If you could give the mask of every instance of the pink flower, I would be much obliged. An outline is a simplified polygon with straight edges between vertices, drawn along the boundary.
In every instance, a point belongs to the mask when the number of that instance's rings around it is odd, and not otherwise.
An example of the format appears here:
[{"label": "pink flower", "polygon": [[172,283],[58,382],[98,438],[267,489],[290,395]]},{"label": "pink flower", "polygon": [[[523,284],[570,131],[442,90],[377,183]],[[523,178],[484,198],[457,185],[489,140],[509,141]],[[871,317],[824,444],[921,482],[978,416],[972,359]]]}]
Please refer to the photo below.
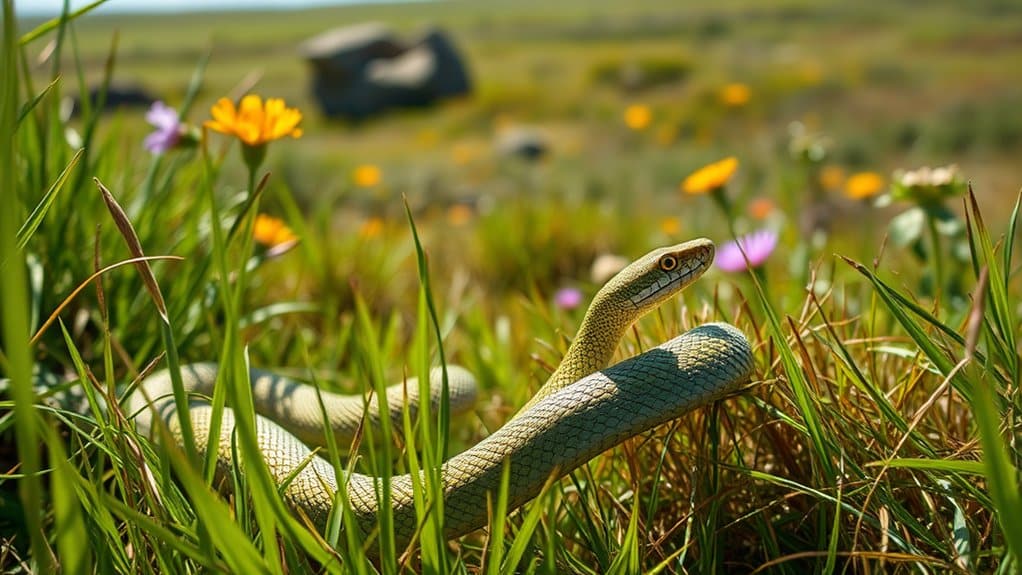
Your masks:
[{"label": "pink flower", "polygon": [[148,123],[157,129],[145,137],[143,144],[148,151],[154,154],[164,153],[175,147],[181,138],[183,131],[183,126],[176,110],[166,105],[161,101],[155,101],[147,112],[145,118]]},{"label": "pink flower", "polygon": [[567,287],[569,288],[563,288],[557,291],[554,296],[554,302],[557,307],[564,310],[572,310],[576,308],[582,303],[583,295],[581,291],[576,288]]},{"label": "pink flower", "polygon": [[[716,259],[716,266],[724,271],[737,272],[760,266],[770,255],[776,247],[778,239],[777,233],[771,230],[761,230],[741,237],[736,241],[729,241],[717,250]],[[744,257],[742,251],[746,252]]]}]

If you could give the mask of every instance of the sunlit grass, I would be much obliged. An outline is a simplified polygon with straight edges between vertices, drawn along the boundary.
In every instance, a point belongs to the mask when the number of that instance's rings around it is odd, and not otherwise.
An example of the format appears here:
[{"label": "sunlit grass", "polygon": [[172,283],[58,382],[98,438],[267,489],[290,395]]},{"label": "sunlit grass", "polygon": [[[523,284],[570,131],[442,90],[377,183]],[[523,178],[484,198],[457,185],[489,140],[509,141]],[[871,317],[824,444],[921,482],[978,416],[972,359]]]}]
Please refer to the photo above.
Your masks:
[{"label": "sunlit grass", "polygon": [[[635,151],[624,170],[597,169],[582,151],[537,166],[500,161],[483,149],[471,162],[446,168],[492,194],[462,195],[457,214],[421,193],[411,139],[390,152],[403,161],[377,167],[378,158],[349,158],[337,172],[345,205],[299,197],[292,177],[304,158],[284,141],[268,149],[273,175],[261,165],[243,167],[233,149],[212,143],[149,158],[130,121],[85,110],[69,147],[58,100],[84,79],[74,63],[80,56],[68,22],[44,30],[63,40],[44,84],[30,73],[5,0],[0,136],[0,168],[0,258],[3,332],[0,376],[8,381],[0,424],[6,449],[18,452],[1,476],[3,509],[13,509],[0,531],[0,562],[49,573],[56,562],[66,573],[277,572],[698,573],[725,572],[1014,572],[1022,559],[1019,428],[1017,203],[983,203],[970,194],[921,205],[934,222],[956,224],[953,235],[923,230],[899,246],[879,239],[894,214],[862,203],[839,204],[842,215],[865,223],[800,232],[797,221],[824,161],[783,151],[765,160],[750,157],[714,187],[717,203],[677,191],[688,171],[732,153],[725,138],[700,158],[675,159],[623,125],[624,97],[607,108],[605,122]],[[620,345],[619,357],[632,356],[705,321],[731,321],[749,336],[757,359],[752,384],[740,394],[623,444],[558,482],[521,510],[508,510],[506,489],[492,494],[488,528],[448,543],[437,475],[441,462],[499,428],[555,368],[583,312],[556,306],[553,294],[566,283],[592,297],[589,264],[600,254],[640,255],[654,246],[706,234],[719,244],[759,226],[779,232],[779,245],[756,272],[713,270],[683,295],[641,321]],[[274,367],[322,387],[383,396],[386,384],[455,362],[477,373],[483,393],[474,414],[458,417],[420,405],[418,418],[368,427],[352,447],[333,442],[322,453],[338,471],[414,475],[420,528],[410,549],[398,547],[389,512],[363,541],[340,493],[326,533],[316,533],[290,513],[259,453],[247,366]],[[151,441],[135,432],[118,401],[153,369],[216,359],[224,368],[212,402],[216,420],[231,405],[238,423],[233,446],[241,463],[220,471],[205,439]],[[281,253],[253,245],[253,227],[262,212],[277,217],[297,244]],[[82,391],[93,406],[80,412],[47,406],[34,382]],[[204,82],[207,60],[200,58],[180,111],[197,123],[207,115],[190,104]],[[768,214],[749,215],[764,182],[782,182]],[[471,122],[476,110],[450,109],[457,122]],[[763,105],[752,88],[743,107]],[[352,181],[354,166],[376,168]],[[372,132],[351,130],[352,141]],[[657,101],[647,113],[668,109]]]}]

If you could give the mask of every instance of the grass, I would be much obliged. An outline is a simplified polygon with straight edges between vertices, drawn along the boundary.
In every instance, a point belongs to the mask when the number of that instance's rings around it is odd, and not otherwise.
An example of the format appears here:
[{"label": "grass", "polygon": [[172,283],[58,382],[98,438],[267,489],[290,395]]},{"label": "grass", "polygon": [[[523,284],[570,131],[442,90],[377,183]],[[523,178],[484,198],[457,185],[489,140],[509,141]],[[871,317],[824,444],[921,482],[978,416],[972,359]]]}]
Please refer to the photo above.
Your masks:
[{"label": "grass", "polygon": [[[207,16],[200,25],[183,27],[172,54],[149,19],[85,17],[48,27],[38,40],[21,42],[34,23],[15,31],[12,2],[5,0],[0,137],[0,267],[0,377],[8,381],[0,419],[0,564],[37,572],[246,572],[430,573],[1017,572],[1022,558],[1019,421],[1017,190],[1020,181],[1009,131],[926,119],[983,89],[992,103],[1010,101],[1013,45],[972,58],[967,47],[1006,42],[1019,15],[1010,5],[965,15],[943,2],[913,20],[899,3],[855,14],[837,4],[778,3],[756,11],[737,0],[678,11],[658,2],[597,5],[587,20],[579,3],[567,2],[542,17],[516,4],[490,21],[472,4],[364,7],[311,11],[269,28],[264,14]],[[508,510],[506,491],[493,494],[488,528],[447,543],[436,472],[439,463],[500,427],[557,365],[583,312],[553,305],[553,291],[567,285],[596,293],[587,268],[600,253],[641,254],[655,246],[701,235],[724,243],[729,225],[739,232],[771,226],[782,234],[777,252],[754,274],[715,271],[638,324],[619,348],[625,358],[706,321],[731,321],[750,337],[757,357],[753,383],[741,394],[625,443],[557,482],[521,510]],[[302,140],[271,143],[268,164],[250,179],[235,147],[218,137],[156,158],[140,151],[145,128],[135,113],[105,115],[90,109],[69,125],[60,120],[59,98],[91,82],[132,73],[166,90],[194,124],[251,69],[263,68],[258,88],[312,110],[287,50],[328,16],[389,18],[405,30],[424,15],[435,16],[463,39],[478,76],[477,99],[355,126],[334,126],[308,112]],[[332,443],[324,453],[336,468],[387,476],[424,470],[415,490],[421,525],[414,549],[397,548],[388,513],[366,541],[359,540],[341,494],[328,531],[316,534],[289,512],[262,462],[254,433],[247,365],[274,367],[327,388],[362,393],[445,362],[464,364],[479,376],[483,396],[472,415],[451,418],[443,411],[365,433],[352,452]],[[182,449],[138,435],[117,399],[155,367],[214,359],[226,367],[212,404],[239,414],[235,449],[244,466],[217,475],[200,437]],[[879,170],[958,160],[975,191],[881,208],[847,200],[815,179],[823,166]],[[655,63],[676,55],[680,36],[688,69],[683,79],[630,94],[590,74],[631,57]],[[494,126],[508,119],[547,128],[556,154],[535,166],[496,157],[487,148]],[[727,188],[733,213],[721,215],[708,197],[679,196],[676,183],[701,163],[735,154],[743,165]],[[282,217],[302,241],[282,256],[252,242],[252,218],[262,211]],[[823,160],[789,154],[786,125],[801,118],[827,151]],[[109,406],[80,413],[43,401],[61,388],[75,388]],[[753,100],[738,111],[720,106],[715,89],[736,79],[751,85]],[[652,107],[654,125],[641,132],[622,126],[621,111],[634,102]],[[366,190],[350,184],[349,170],[361,162],[381,165],[384,183]],[[783,37],[800,46],[831,37],[816,51],[795,50],[795,63],[767,58]],[[800,214],[834,213],[831,227],[800,228]],[[1012,107],[997,105],[988,124],[1011,127]],[[56,57],[35,65],[42,37],[55,40]],[[764,197],[775,207],[761,220],[745,208]],[[915,60],[904,47],[919,46],[943,57]],[[918,209],[918,231],[892,215]],[[914,128],[908,147],[887,126]],[[874,31],[868,42],[842,30]]]}]

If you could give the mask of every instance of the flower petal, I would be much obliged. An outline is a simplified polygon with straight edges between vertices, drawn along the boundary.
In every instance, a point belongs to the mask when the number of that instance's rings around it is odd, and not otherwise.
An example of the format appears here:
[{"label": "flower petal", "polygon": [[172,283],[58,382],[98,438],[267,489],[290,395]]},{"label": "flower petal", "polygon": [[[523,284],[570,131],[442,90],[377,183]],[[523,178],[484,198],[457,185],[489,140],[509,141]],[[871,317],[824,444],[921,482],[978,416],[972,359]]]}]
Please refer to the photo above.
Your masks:
[{"label": "flower petal", "polygon": [[221,125],[226,127],[232,125],[236,119],[237,113],[234,103],[229,98],[220,98],[217,102],[211,109],[211,114],[216,121]]},{"label": "flower petal", "polygon": [[273,140],[287,136],[300,137],[303,132],[297,127],[303,117],[299,110],[287,107],[283,99],[271,98],[264,102],[259,95],[249,94],[242,98],[236,109],[231,101],[223,97],[211,110],[214,119],[204,124],[211,129],[237,137],[247,146],[259,146]]},{"label": "flower petal", "polygon": [[775,231],[767,229],[748,234],[726,243],[717,250],[715,265],[722,270],[730,272],[737,272],[762,265],[775,249],[778,241],[778,235]]}]

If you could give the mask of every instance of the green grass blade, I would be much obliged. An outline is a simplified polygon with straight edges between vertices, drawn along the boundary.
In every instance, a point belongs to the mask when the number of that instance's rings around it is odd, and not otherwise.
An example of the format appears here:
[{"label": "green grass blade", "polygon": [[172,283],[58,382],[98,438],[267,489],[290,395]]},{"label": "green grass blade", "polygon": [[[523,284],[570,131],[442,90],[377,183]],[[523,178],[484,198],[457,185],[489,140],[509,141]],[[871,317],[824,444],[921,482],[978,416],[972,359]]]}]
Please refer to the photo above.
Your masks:
[{"label": "green grass blade", "polygon": [[82,543],[89,540],[84,521],[75,479],[79,472],[71,465],[56,433],[47,429],[47,442],[50,464],[52,471],[51,476],[57,550],[62,574],[77,575],[91,572],[93,563],[92,549]]},{"label": "green grass blade", "polygon": [[971,402],[983,452],[983,464],[990,494],[994,502],[997,517],[1003,531],[1006,544],[1016,563],[1022,564],[1022,495],[1019,470],[1013,465],[1009,447],[1001,433],[1001,415],[995,400],[995,392],[987,384],[988,379],[983,377],[978,369],[970,369],[970,378],[975,384],[973,397]]},{"label": "green grass blade", "polygon": [[107,2],[109,0],[96,0],[96,1],[70,13],[66,17],[62,16],[46,21],[27,33],[21,36],[18,42],[22,45],[29,43],[42,36],[54,30],[66,25],[66,23],[84,15]]},{"label": "green grass blade", "polygon": [[841,512],[842,497],[844,493],[843,484],[839,482],[836,488],[836,499],[834,507],[833,521],[830,527],[830,537],[827,549],[826,562],[822,570],[823,573],[834,573],[837,557],[837,553],[842,531]]},{"label": "green grass blade", "polygon": [[63,188],[74,168],[81,158],[84,150],[80,148],[50,187],[19,230],[17,236],[17,244],[19,250],[23,249],[29,240],[41,224],[43,219],[53,204],[58,192]]},{"label": "green grass blade", "polygon": [[505,459],[502,466],[500,487],[497,496],[497,501],[492,513],[490,524],[490,536],[488,544],[489,553],[486,559],[486,575],[499,575],[506,566],[503,562],[505,533],[507,525],[507,513],[510,477],[510,459]]},{"label": "green grass blade", "polygon": [[[840,506],[845,512],[857,518],[861,518],[864,522],[877,529],[882,529],[881,523],[877,518],[854,507],[846,501],[842,502],[836,498],[820,490],[783,477],[751,469],[742,470],[753,479],[759,480],[786,487],[796,492],[800,492],[836,506]],[[919,553],[918,549],[893,529],[887,528],[885,533],[891,542],[904,551],[911,553]]]},{"label": "green grass blade", "polygon": [[0,142],[0,203],[5,206],[0,212],[0,261],[6,262],[0,278],[0,326],[3,336],[6,371],[11,381],[10,392],[13,399],[17,450],[24,477],[17,482],[33,557],[41,572],[55,572],[57,568],[50,560],[51,555],[43,532],[43,486],[40,478],[39,431],[32,380],[33,363],[29,343],[29,311],[31,303],[27,291],[25,259],[18,248],[15,231],[18,227],[19,204],[16,175],[18,167],[15,131],[17,118],[19,79],[17,73],[16,19],[12,0],[3,0],[3,28],[0,52]]},{"label": "green grass blade", "polygon": [[[757,297],[767,318],[768,333],[773,341],[780,356],[782,367],[794,394],[797,405],[814,448],[815,460],[820,464],[823,481],[829,483],[835,479],[832,442],[827,435],[819,413],[813,400],[816,395],[810,386],[803,370],[782,331],[779,319],[774,311],[765,291],[755,273],[749,273],[756,289]],[[794,324],[789,318],[794,334],[798,336]]]},{"label": "green grass blade", "polygon": [[[378,494],[379,507],[381,511],[378,518],[379,530],[378,544],[384,573],[397,571],[396,560],[397,556],[402,550],[397,549],[394,533],[394,521],[391,502],[390,479],[394,475],[391,441],[393,431],[392,423],[388,417],[380,417],[378,432],[364,419],[363,424],[370,456],[371,470],[381,479]],[[381,415],[390,412],[384,378],[384,364],[383,353],[379,346],[379,335],[366,304],[360,295],[356,294],[355,302],[357,323],[362,353],[373,389],[373,397],[378,404]],[[414,434],[406,429],[405,437],[409,440],[413,440]],[[379,453],[375,450],[378,443],[380,448]],[[414,451],[410,450],[408,455],[413,455]]]},{"label": "green grass blade", "polygon": [[[898,304],[898,300],[892,295],[895,291],[883,282],[865,266],[842,256],[842,259],[870,281],[886,307],[923,353],[944,377],[953,372],[954,363],[947,353],[939,347],[915,320]],[[961,375],[956,373],[951,380],[956,390],[968,397],[969,390],[962,380]]]},{"label": "green grass blade", "polygon": [[608,569],[606,573],[617,574],[631,574],[640,572],[640,563],[638,537],[638,519],[639,515],[634,508],[630,516],[628,526],[620,550]]},{"label": "green grass blade", "polygon": [[982,476],[986,475],[986,468],[983,462],[978,461],[914,458],[898,458],[887,461],[867,463],[866,466],[883,466],[895,468],[903,468],[972,474]]},{"label": "green grass blade", "polygon": [[[206,485],[203,479],[192,467],[192,462],[184,453],[173,447],[167,447],[163,456],[169,458],[177,472],[178,477],[193,503],[193,508],[204,525],[206,530],[231,570],[236,573],[268,574],[273,572],[262,559],[258,551],[241,528],[234,522],[229,508]],[[165,445],[171,446],[175,439],[165,432],[162,440]]]},{"label": "green grass blade", "polygon": [[148,515],[137,510],[126,504],[120,499],[100,490],[98,496],[100,507],[119,517],[133,526],[147,533],[175,552],[191,559],[204,568],[223,573],[231,572],[228,566],[218,557],[206,554],[204,550],[191,543],[192,537],[187,537],[161,524]]},{"label": "green grass blade", "polygon": [[[550,497],[551,487],[558,481],[556,477],[551,477],[544,486],[526,514],[503,561],[502,572],[507,573],[516,572],[520,563],[528,548],[545,509],[541,502],[545,499]],[[553,562],[553,554],[546,559]]]},{"label": "green grass blade", "polygon": [[406,199],[405,204],[405,210],[414,241],[420,284],[429,314],[429,318],[434,330],[440,365],[443,370],[441,394],[441,399],[437,416],[438,447],[440,459],[446,459],[448,450],[449,422],[450,418],[449,407],[449,385],[446,367],[447,363],[444,351],[442,335],[440,329],[440,324],[435,305],[428,273],[427,258],[411,213],[411,209]]},{"label": "green grass blade", "polygon": [[[1017,319],[1009,300],[1008,289],[1008,272],[1011,267],[1002,267],[1002,259],[997,257],[994,246],[986,227],[975,197],[970,188],[967,207],[968,225],[967,229],[970,241],[970,247],[974,264],[985,268],[989,276],[986,298],[989,304],[984,311],[985,322],[988,326],[988,343],[994,344],[1013,380],[1017,382],[1019,358],[1015,338]],[[1008,237],[1008,245],[1014,242],[1014,237]],[[1005,253],[1011,252],[1010,248],[1005,248]]]},{"label": "green grass blade", "polygon": [[20,126],[22,122],[51,91],[60,83],[60,77],[54,79],[40,92],[33,97],[30,101],[25,103],[20,110],[16,122],[16,127]]}]

